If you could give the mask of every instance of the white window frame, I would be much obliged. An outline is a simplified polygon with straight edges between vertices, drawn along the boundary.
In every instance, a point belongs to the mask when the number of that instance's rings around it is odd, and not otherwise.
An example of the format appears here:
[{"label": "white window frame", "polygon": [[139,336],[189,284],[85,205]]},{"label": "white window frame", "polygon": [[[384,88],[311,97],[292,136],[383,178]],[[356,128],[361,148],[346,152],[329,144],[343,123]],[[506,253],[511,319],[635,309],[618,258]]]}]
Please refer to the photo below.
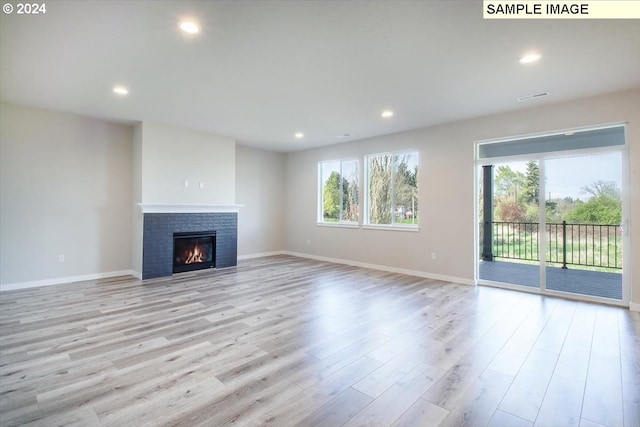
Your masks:
[{"label": "white window frame", "polygon": [[[362,220],[361,197],[362,188],[361,183],[362,173],[361,175],[360,160],[357,158],[350,157],[352,158],[344,158],[328,160],[323,160],[318,162],[318,181],[317,208],[317,225],[320,226],[334,227],[353,228],[359,228]],[[323,192],[324,184],[322,174],[322,165],[328,163],[333,163],[338,161],[340,164],[340,176],[343,176],[343,163],[350,162],[355,162],[356,164],[358,181],[358,205],[359,209],[358,214],[358,221],[344,221],[339,219],[337,222],[328,222],[324,220],[323,203]],[[339,214],[339,218],[343,215]]]},{"label": "white window frame", "polygon": [[[364,175],[363,179],[364,183],[364,209],[361,215],[363,218],[363,229],[390,230],[415,232],[419,231],[420,223],[414,224],[400,224],[392,222],[391,224],[373,224],[369,222],[370,215],[369,212],[370,203],[369,180],[369,168],[370,158],[382,156],[394,156],[410,155],[416,157],[418,168],[418,173],[420,173],[420,159],[419,150],[415,149],[409,149],[398,151],[384,152],[366,155],[364,157]],[[395,176],[392,174],[392,202],[394,198],[393,192],[395,185]],[[393,203],[391,209],[393,214],[395,206]],[[394,221],[394,216],[392,213],[392,221]],[[418,195],[420,190],[418,184]]]}]

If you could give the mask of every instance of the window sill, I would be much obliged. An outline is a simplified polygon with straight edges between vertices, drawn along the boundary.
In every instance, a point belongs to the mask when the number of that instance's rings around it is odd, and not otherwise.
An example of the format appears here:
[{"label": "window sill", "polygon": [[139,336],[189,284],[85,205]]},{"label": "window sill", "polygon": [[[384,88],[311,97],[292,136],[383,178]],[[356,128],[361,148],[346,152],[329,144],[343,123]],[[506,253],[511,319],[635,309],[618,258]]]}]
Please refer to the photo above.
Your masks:
[{"label": "window sill", "polygon": [[377,230],[395,231],[408,232],[419,232],[419,225],[413,226],[391,225],[374,225],[368,224],[370,225],[363,225],[362,229]]},{"label": "window sill", "polygon": [[345,228],[350,228],[355,229],[359,228],[359,224],[357,223],[333,223],[317,222],[316,226],[324,227]]}]

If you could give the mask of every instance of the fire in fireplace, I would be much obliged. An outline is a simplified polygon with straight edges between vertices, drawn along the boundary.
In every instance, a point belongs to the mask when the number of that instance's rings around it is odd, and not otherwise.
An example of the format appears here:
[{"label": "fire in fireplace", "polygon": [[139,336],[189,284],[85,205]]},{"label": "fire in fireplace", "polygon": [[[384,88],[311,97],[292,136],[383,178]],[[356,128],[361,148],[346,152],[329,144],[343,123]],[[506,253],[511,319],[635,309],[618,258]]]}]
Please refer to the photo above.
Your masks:
[{"label": "fire in fireplace", "polygon": [[215,267],[215,253],[216,231],[201,231],[199,232],[182,232],[173,234],[174,242],[173,273],[197,270]]}]

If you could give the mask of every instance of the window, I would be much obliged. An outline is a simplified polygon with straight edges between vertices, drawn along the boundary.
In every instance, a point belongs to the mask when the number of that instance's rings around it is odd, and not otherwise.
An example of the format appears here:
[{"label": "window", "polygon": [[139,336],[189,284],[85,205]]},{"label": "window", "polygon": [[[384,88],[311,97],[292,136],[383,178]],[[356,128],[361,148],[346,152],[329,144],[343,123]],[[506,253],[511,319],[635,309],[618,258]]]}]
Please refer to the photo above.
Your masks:
[{"label": "window", "polygon": [[329,223],[358,224],[359,216],[359,169],[357,160],[337,160],[333,161],[319,162],[319,222],[324,223]]},{"label": "window", "polygon": [[417,180],[418,176],[418,152],[409,152],[405,153],[389,153],[366,156],[367,178],[366,200],[367,212],[367,225],[382,225],[417,226],[419,217]]}]

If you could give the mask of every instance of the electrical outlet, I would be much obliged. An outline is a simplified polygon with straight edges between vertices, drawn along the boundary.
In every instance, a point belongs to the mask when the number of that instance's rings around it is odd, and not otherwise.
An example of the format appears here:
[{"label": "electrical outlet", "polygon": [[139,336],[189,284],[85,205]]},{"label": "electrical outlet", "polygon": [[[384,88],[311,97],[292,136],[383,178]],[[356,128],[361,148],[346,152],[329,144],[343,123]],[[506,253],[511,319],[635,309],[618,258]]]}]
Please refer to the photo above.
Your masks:
[{"label": "electrical outlet", "polygon": [[199,186],[200,188],[204,188],[205,187],[204,182],[200,181],[202,182],[199,182]]},{"label": "electrical outlet", "polygon": [[62,254],[61,253],[58,257],[58,261],[59,263],[63,263],[65,260],[65,256]]},{"label": "electrical outlet", "polygon": [[431,255],[431,260],[435,261],[437,259],[437,255],[436,252],[432,252]]},{"label": "electrical outlet", "polygon": [[190,184],[188,180],[185,180],[184,182],[184,186],[185,188],[189,187]]},{"label": "electrical outlet", "polygon": [[309,238],[307,241],[307,245],[311,245],[311,241]]}]

